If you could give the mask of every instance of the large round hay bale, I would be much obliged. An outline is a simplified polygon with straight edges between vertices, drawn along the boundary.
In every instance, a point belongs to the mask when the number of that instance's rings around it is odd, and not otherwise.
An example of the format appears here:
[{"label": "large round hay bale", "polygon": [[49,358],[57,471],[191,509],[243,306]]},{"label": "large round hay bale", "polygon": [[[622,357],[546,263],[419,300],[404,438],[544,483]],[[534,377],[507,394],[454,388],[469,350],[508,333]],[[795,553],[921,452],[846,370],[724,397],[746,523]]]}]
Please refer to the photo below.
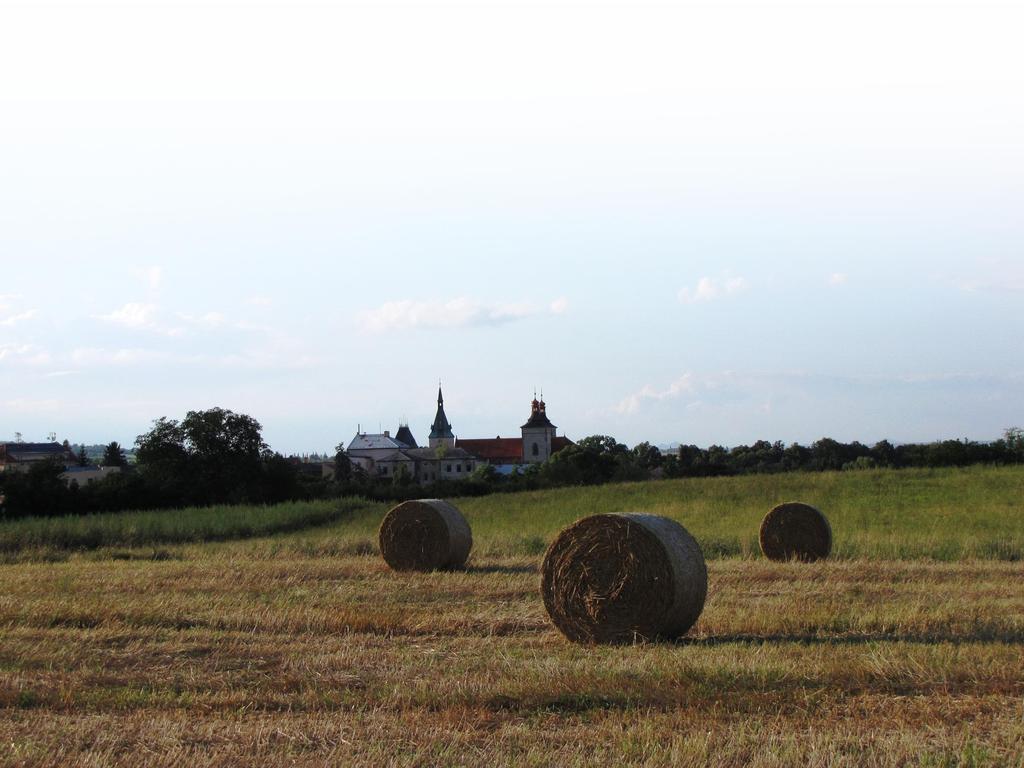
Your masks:
[{"label": "large round hay bale", "polygon": [[556,627],[570,640],[582,643],[617,643],[676,638],[686,633],[697,620],[704,607],[707,590],[707,571],[701,548],[684,527],[672,520],[654,515],[635,514],[601,514],[582,519],[562,531],[546,551],[542,567],[541,592],[546,609]]},{"label": "large round hay bale", "polygon": [[812,562],[828,557],[832,546],[832,535],[830,526],[825,516],[817,508],[801,502],[787,502],[774,507],[764,518],[760,528],[759,539],[762,552],[769,560],[782,561],[797,560],[803,562]]},{"label": "large round hay bale", "polygon": [[387,564],[395,570],[404,571],[410,570],[425,571],[460,568],[464,566],[472,546],[472,537],[469,525],[459,510],[445,501],[434,499],[424,499],[404,502],[390,510],[382,522],[379,531],[380,550]]}]

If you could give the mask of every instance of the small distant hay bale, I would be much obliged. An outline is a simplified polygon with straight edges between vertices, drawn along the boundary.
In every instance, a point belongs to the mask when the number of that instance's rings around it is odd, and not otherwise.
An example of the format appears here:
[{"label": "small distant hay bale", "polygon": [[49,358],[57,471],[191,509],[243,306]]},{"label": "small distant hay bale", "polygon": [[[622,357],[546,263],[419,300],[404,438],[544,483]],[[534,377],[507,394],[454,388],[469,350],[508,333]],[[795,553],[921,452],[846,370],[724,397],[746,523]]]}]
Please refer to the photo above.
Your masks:
[{"label": "small distant hay bale", "polygon": [[762,552],[768,559],[775,561],[790,561],[813,562],[828,557],[832,547],[832,537],[831,528],[825,516],[817,508],[801,502],[787,502],[774,507],[764,518],[760,528],[759,539]]},{"label": "small distant hay bale", "polygon": [[397,571],[425,571],[458,569],[464,566],[472,546],[472,537],[469,525],[459,510],[445,501],[434,499],[405,501],[389,511],[382,522],[379,531],[379,544],[381,553],[389,566]]},{"label": "small distant hay bale", "polygon": [[546,551],[542,566],[541,592],[546,609],[556,627],[570,640],[581,643],[626,643],[649,640],[676,638],[686,633],[696,622],[703,609],[707,591],[707,571],[701,548],[684,527],[672,520],[655,515],[634,513],[630,514],[601,514],[582,519],[562,531]]}]

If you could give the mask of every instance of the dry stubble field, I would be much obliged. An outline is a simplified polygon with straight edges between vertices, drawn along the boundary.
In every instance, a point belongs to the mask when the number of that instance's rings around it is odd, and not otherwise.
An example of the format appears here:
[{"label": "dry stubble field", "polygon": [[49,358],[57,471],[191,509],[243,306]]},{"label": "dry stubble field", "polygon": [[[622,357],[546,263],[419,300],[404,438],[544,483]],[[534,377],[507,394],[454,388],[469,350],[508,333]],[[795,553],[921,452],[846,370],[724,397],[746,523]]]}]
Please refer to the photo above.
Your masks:
[{"label": "dry stubble field", "polygon": [[169,547],[148,561],[143,550],[0,565],[0,760],[7,765],[359,764],[372,765],[833,765],[867,766],[1024,765],[1024,563],[1011,560],[842,559],[813,565],[773,564],[752,556],[711,559],[708,606],[694,632],[680,643],[591,648],[571,645],[550,626],[537,594],[539,556],[479,555],[466,572],[395,575],[374,554],[324,554],[257,540]]}]

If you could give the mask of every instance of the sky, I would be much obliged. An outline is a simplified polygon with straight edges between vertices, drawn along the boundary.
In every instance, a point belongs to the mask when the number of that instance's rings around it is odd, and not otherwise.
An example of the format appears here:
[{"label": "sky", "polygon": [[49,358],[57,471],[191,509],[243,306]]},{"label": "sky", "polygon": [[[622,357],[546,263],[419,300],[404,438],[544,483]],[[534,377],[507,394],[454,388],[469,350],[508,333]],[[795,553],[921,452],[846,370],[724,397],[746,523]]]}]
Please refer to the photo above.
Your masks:
[{"label": "sky", "polygon": [[539,389],[560,435],[610,434],[626,443],[741,444],[755,441],[995,439],[1024,417],[1024,4],[979,2],[505,3],[0,2],[0,439],[132,442],[157,419],[217,406],[254,416],[271,446],[284,454],[330,451],[357,431],[395,430],[402,419],[425,442],[442,380],[448,417],[460,437],[516,436]]}]

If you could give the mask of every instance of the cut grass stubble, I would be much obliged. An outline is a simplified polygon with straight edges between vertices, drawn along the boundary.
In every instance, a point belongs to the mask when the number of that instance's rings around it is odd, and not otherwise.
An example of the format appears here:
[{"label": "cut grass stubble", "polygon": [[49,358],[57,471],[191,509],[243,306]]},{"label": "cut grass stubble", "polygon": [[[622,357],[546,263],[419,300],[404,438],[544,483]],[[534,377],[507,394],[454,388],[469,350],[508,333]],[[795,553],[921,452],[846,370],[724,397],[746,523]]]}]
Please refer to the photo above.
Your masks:
[{"label": "cut grass stubble", "polygon": [[[268,765],[318,764],[327,756],[358,764],[510,764],[514,756],[533,764],[670,764],[681,756],[709,765],[954,765],[968,743],[978,765],[1013,765],[1023,746],[1020,660],[1024,634],[1024,596],[1018,588],[1024,570],[1019,564],[843,561],[809,565],[733,559],[711,562],[708,604],[691,635],[678,643],[586,648],[570,644],[550,626],[537,597],[536,562],[526,557],[489,561],[470,571],[394,574],[376,557],[252,559],[208,554],[187,562],[89,562],[6,566],[0,608],[0,760],[33,754],[40,763],[74,762],[171,765],[170,755],[203,761],[244,755]],[[279,730],[290,738],[268,740],[264,734]]]},{"label": "cut grass stubble", "polygon": [[[889,766],[1024,766],[1024,677],[1021,673],[1024,626],[1022,468],[850,473],[643,483],[458,500],[478,542],[465,572],[393,573],[377,555],[373,539],[386,508],[361,501],[229,512],[215,530],[203,510],[145,525],[134,515],[88,518],[101,532],[76,537],[73,521],[5,523],[0,529],[6,541],[65,552],[68,562],[27,562],[0,566],[0,764],[158,765],[259,763],[263,765],[534,765]],[[569,643],[552,627],[537,593],[539,554],[561,527],[591,513],[643,509],[679,520],[694,534],[710,560],[707,606],[689,635],[678,642],[586,648]],[[757,525],[767,509],[786,498],[802,498],[826,511],[837,536],[832,560],[811,564],[770,562],[757,556]]]}]

